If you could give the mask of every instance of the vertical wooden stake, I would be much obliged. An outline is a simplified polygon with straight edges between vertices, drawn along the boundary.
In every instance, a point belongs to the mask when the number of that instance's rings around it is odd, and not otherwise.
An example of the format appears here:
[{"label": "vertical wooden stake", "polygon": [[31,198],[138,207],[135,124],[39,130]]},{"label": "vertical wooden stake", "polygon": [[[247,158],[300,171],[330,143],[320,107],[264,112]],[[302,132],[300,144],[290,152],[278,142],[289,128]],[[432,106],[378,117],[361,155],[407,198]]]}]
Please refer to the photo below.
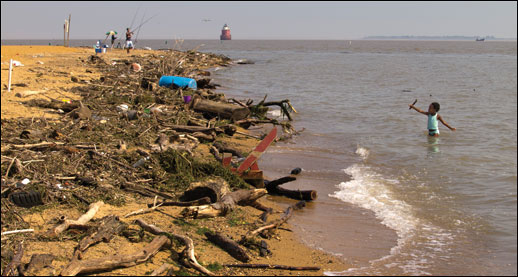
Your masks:
[{"label": "vertical wooden stake", "polygon": [[12,67],[13,61],[14,60],[10,59],[9,69],[8,78],[8,92],[12,91],[11,90],[11,85],[12,71]]},{"label": "vertical wooden stake", "polygon": [[64,41],[63,46],[66,47],[66,36],[67,24],[67,20],[65,20],[64,27]]},{"label": "vertical wooden stake", "polygon": [[71,14],[69,14],[69,17],[67,27],[67,47],[70,47],[69,41],[70,27],[71,18]]}]

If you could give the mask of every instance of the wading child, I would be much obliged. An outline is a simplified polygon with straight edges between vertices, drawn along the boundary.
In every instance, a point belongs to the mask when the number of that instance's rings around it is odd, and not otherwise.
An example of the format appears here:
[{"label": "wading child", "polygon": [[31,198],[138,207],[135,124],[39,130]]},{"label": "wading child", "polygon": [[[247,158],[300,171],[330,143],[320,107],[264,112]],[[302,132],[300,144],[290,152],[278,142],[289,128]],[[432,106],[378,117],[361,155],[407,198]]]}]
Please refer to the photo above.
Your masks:
[{"label": "wading child", "polygon": [[415,110],[420,113],[428,116],[428,135],[430,136],[439,137],[438,120],[452,131],[454,131],[457,129],[448,125],[438,113],[440,109],[440,107],[439,103],[435,102],[434,102],[429,105],[428,112],[425,112],[417,108],[412,104],[408,105]]}]

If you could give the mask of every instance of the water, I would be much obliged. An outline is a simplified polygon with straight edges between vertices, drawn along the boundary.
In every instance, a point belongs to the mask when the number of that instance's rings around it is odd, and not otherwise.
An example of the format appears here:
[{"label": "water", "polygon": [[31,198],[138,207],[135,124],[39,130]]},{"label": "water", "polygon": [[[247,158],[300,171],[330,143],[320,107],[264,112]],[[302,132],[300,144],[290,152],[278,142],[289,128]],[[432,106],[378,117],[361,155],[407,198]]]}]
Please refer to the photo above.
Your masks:
[{"label": "water", "polygon": [[[296,41],[187,41],[175,47],[183,50],[198,47],[199,51],[223,54],[235,59],[251,59],[256,63],[217,69],[212,76],[215,82],[223,85],[217,90],[241,99],[252,98],[257,104],[267,93],[269,101],[289,99],[299,113],[295,115],[295,129],[306,129],[291,141],[270,147],[260,160],[260,166],[272,179],[288,175],[292,168],[300,167],[304,169],[297,181],[284,185],[288,188],[317,189],[319,198],[290,219],[305,242],[314,247],[340,256],[352,267],[341,272],[326,272],[330,275],[516,275],[517,219],[517,69],[516,42],[425,41]],[[458,131],[452,132],[439,123],[441,137],[432,140],[426,136],[426,116],[407,108],[416,98],[418,107],[425,110],[433,100],[441,104],[440,115]],[[175,44],[158,41],[140,41],[140,47],[167,48]],[[275,196],[275,200],[287,205],[295,201]],[[72,41],[72,45],[89,45],[96,42]]]}]

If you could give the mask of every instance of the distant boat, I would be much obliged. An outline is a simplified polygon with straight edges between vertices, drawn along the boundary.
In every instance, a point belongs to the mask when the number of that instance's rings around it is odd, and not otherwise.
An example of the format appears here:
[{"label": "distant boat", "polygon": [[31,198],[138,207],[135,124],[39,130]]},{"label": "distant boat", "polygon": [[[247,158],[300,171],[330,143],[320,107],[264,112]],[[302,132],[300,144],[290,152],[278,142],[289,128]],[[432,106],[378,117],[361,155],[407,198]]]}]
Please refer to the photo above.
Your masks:
[{"label": "distant boat", "polygon": [[485,38],[476,38],[476,41],[485,41]]},{"label": "distant boat", "polygon": [[222,29],[220,37],[220,40],[231,40],[230,28],[229,27],[227,24],[225,24]]}]

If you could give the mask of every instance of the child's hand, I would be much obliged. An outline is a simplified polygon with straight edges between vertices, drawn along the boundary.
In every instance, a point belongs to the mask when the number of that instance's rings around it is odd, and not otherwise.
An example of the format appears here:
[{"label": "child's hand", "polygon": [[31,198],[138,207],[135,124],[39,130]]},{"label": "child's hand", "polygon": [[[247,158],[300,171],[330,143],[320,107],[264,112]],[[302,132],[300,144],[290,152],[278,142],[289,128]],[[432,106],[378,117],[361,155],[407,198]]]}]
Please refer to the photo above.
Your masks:
[{"label": "child's hand", "polygon": [[456,128],[451,128],[452,131],[456,131]]},{"label": "child's hand", "polygon": [[409,107],[412,108],[415,106],[413,104],[409,104]]}]

